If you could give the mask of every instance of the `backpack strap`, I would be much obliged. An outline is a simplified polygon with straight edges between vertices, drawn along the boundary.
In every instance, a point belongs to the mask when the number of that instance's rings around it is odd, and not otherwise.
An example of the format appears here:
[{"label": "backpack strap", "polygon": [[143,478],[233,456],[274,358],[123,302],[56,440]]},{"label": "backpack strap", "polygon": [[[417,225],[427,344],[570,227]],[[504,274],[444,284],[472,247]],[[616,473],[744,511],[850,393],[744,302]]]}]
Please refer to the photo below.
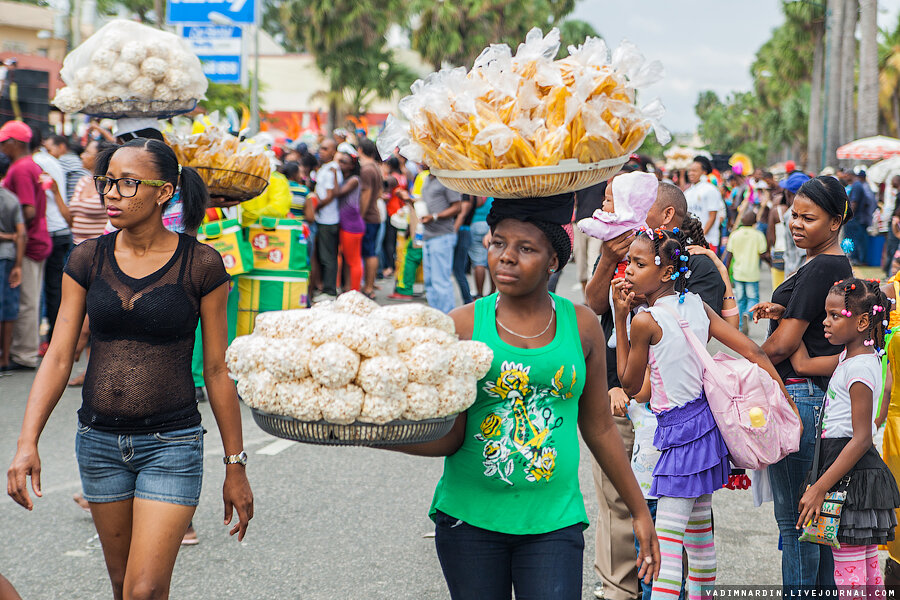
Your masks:
[{"label": "backpack strap", "polygon": [[684,335],[688,342],[703,365],[704,369],[716,374],[718,371],[718,367],[706,347],[697,337],[690,327],[689,323],[685,320],[674,310],[671,307],[663,305],[657,305],[662,309],[669,313],[674,318],[681,328]]}]

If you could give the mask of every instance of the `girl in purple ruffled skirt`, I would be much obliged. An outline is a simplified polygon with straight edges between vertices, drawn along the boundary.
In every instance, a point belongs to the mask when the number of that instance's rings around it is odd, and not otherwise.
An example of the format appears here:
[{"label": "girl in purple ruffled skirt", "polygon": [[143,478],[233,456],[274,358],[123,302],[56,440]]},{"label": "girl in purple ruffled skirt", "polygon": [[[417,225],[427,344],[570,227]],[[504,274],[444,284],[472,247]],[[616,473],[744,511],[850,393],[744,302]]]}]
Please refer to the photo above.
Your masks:
[{"label": "girl in purple ruffled skirt", "polygon": [[724,320],[694,293],[676,294],[674,284],[679,277],[690,278],[684,235],[676,229],[672,232],[660,230],[640,232],[630,247],[624,279],[613,280],[618,374],[626,394],[634,398],[646,384],[651,390],[650,406],[659,419],[654,444],[662,453],[653,474],[651,495],[659,497],[656,524],[662,557],[660,575],[653,585],[652,599],[672,600],[678,597],[682,580],[682,550],[686,550],[688,557],[687,597],[695,599],[716,583],[716,560],[711,517],[711,495],[727,482],[730,469],[727,448],[713,418],[703,390],[703,365],[688,344],[679,322],[686,321],[699,340],[708,340],[711,335],[730,348],[765,369],[776,381],[780,381],[773,365],[757,345]]}]

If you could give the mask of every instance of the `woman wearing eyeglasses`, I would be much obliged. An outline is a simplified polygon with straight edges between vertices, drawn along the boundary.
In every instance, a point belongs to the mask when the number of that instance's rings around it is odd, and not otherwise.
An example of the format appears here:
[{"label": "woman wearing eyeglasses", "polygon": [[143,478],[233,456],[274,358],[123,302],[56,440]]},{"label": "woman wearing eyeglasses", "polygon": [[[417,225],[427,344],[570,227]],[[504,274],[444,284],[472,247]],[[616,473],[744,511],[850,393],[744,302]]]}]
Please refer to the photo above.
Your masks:
[{"label": "woman wearing eyeglasses", "polygon": [[226,474],[223,493],[226,525],[236,509],[240,522],[230,530],[242,540],[253,511],[253,498],[246,475],[238,397],[224,365],[227,336],[225,311],[229,278],[218,253],[187,235],[170,232],[163,227],[162,213],[179,187],[187,230],[195,229],[202,219],[208,198],[206,186],[194,169],[179,166],[172,150],[158,140],[136,139],[98,156],[94,180],[116,232],[83,242],[72,251],[64,273],[62,302],[57,329],[31,390],[16,453],[8,473],[9,496],[30,511],[33,505],[27,489],[27,476],[36,495],[41,496],[40,463],[37,446],[40,434],[64,389],[72,368],[73,355],[85,313],[89,315],[92,345],[78,418],[76,449],[84,496],[88,500],[105,556],[115,598],[167,597],[177,551],[200,496],[203,461],[203,435],[191,371],[191,358],[198,318],[202,329],[205,380],[225,451]]}]

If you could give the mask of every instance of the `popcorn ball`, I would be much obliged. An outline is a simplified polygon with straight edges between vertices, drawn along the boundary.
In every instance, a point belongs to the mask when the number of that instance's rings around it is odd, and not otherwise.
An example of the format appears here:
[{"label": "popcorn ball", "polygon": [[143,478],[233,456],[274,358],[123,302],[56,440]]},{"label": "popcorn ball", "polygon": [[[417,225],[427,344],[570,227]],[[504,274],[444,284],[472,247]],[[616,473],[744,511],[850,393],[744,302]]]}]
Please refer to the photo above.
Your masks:
[{"label": "popcorn ball", "polygon": [[470,407],[475,401],[477,394],[477,381],[469,377],[451,377],[446,378],[437,386],[438,396],[438,408],[435,416],[442,417],[461,412]]},{"label": "popcorn ball", "polygon": [[313,352],[309,362],[309,370],[315,380],[324,386],[330,388],[339,388],[348,384],[356,377],[360,362],[360,356],[344,345],[334,342],[330,342],[318,346]]},{"label": "popcorn ball", "polygon": [[138,97],[143,98],[152,98],[156,87],[156,85],[151,78],[144,76],[137,76],[129,85],[129,91],[133,93]]},{"label": "popcorn ball", "polygon": [[493,351],[485,343],[469,340],[465,340],[452,345],[447,349],[450,354],[450,362],[449,369],[452,374],[458,376],[471,376],[478,380],[482,378],[489,372],[493,359]]},{"label": "popcorn ball", "polygon": [[147,58],[147,48],[144,42],[137,40],[133,40],[124,44],[120,52],[120,60],[138,66]]},{"label": "popcorn ball", "polygon": [[364,399],[364,393],[362,389],[352,383],[343,386],[330,388],[326,387],[321,388],[320,402],[324,419],[332,423],[341,424],[349,424],[355,421],[361,412]]},{"label": "popcorn ball", "polygon": [[150,56],[141,63],[140,71],[142,75],[150,78],[155,82],[164,79],[167,71],[167,64],[164,59],[156,56]]},{"label": "popcorn ball", "polygon": [[403,419],[414,420],[423,420],[437,417],[439,406],[439,392],[436,386],[423,384],[410,381],[405,390],[407,405],[402,415]]},{"label": "popcorn ball", "polygon": [[188,86],[191,82],[190,75],[184,71],[176,70],[169,70],[164,79],[165,84],[174,90],[181,90]]},{"label": "popcorn ball", "polygon": [[429,327],[441,330],[452,335],[455,335],[455,327],[452,318],[438,310],[421,304],[409,304],[405,305],[394,305],[381,307],[372,313],[372,317],[389,320],[396,329],[410,326]]},{"label": "popcorn ball", "polygon": [[118,52],[106,48],[101,48],[96,50],[91,57],[91,62],[98,67],[105,69],[110,69],[115,65],[118,58]]},{"label": "popcorn ball", "polygon": [[406,396],[402,388],[399,393],[388,397],[365,393],[362,409],[358,419],[361,422],[379,424],[384,424],[397,419],[401,417],[406,407]]},{"label": "popcorn ball", "polygon": [[350,291],[339,296],[335,301],[334,308],[341,312],[352,314],[362,317],[366,317],[379,308],[378,304],[358,291]]},{"label": "popcorn ball", "polygon": [[226,351],[226,365],[230,373],[239,376],[247,375],[265,370],[266,366],[267,351],[269,346],[265,338],[254,336],[240,336],[235,339]]},{"label": "popcorn ball", "polygon": [[413,382],[436,385],[448,376],[450,355],[443,346],[432,342],[426,342],[413,347],[409,352],[401,353],[401,357],[409,372],[409,380]]},{"label": "popcorn ball", "polygon": [[138,67],[127,62],[117,62],[112,68],[112,75],[115,82],[126,87],[137,78],[139,74],[139,70]]},{"label": "popcorn ball", "polygon": [[274,392],[279,405],[286,407],[285,413],[301,421],[319,421],[322,417],[321,401],[322,395],[322,388],[310,378],[279,382],[274,385]]},{"label": "popcorn ball", "polygon": [[399,352],[407,352],[416,346],[428,342],[440,345],[447,346],[452,344],[457,341],[456,336],[435,328],[418,326],[410,326],[408,327],[402,327],[396,330],[395,335]]},{"label": "popcorn ball", "polygon": [[69,87],[64,87],[59,90],[53,100],[53,105],[64,113],[76,113],[85,105],[80,97],[77,89]]},{"label": "popcorn ball", "polygon": [[356,383],[364,389],[366,393],[381,397],[390,397],[401,395],[408,381],[408,368],[402,361],[395,357],[376,357],[363,360],[360,365],[356,379]]},{"label": "popcorn ball", "polygon": [[172,101],[178,99],[176,94],[169,87],[164,84],[158,84],[154,91],[154,97],[161,101]]},{"label": "popcorn ball", "polygon": [[281,381],[303,379],[309,375],[308,364],[316,347],[299,338],[287,338],[280,344],[269,344],[266,351],[266,360],[267,368],[276,380]]}]

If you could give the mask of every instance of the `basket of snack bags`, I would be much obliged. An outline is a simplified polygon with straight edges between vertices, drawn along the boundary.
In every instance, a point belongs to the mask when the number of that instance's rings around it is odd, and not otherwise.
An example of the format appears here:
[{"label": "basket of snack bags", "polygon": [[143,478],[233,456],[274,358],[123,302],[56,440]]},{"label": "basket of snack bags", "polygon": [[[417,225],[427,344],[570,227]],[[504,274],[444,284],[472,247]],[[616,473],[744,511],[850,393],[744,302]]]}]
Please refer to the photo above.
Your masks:
[{"label": "basket of snack bags", "polygon": [[555,61],[560,43],[559,31],[554,28],[545,36],[535,27],[514,55],[507,45],[492,45],[484,50],[469,72],[464,68],[444,69],[414,83],[410,94],[398,103],[404,122],[391,116],[378,140],[382,154],[398,149],[409,159],[424,162],[445,186],[466,194],[504,198],[544,197],[575,191],[603,181],[615,174],[642,142],[652,127],[662,142],[667,142],[670,134],[658,124],[664,110],[658,99],[641,108],[635,104],[636,90],[662,78],[662,67],[658,61],[648,63],[633,44],[624,41],[611,55],[603,40],[588,37],[582,45],[568,47],[569,56]]},{"label": "basket of snack bags", "polygon": [[183,40],[176,35],[128,20],[117,19],[109,22],[66,56],[60,74],[66,85],[58,91],[52,103],[64,113],[81,113],[104,118],[148,117],[166,118],[191,111],[205,94],[208,83],[198,58]]},{"label": "basket of snack bags", "polygon": [[477,381],[488,372],[494,355],[488,346],[478,341],[458,341],[451,317],[421,304],[398,305],[381,307],[358,292],[347,292],[332,303],[321,303],[310,309],[259,313],[253,334],[236,338],[226,353],[226,363],[242,400],[251,408],[257,425],[272,435],[303,442],[328,445],[390,445],[429,442],[446,435],[458,415],[475,401]]},{"label": "basket of snack bags", "polygon": [[206,125],[204,130],[197,133],[191,133],[190,125],[176,123],[173,131],[165,133],[166,140],[175,152],[180,164],[194,167],[204,180],[211,196],[222,196],[230,200],[245,201],[256,197],[264,191],[268,184],[271,173],[271,160],[267,148],[262,144],[246,140],[241,140],[216,124]]}]

